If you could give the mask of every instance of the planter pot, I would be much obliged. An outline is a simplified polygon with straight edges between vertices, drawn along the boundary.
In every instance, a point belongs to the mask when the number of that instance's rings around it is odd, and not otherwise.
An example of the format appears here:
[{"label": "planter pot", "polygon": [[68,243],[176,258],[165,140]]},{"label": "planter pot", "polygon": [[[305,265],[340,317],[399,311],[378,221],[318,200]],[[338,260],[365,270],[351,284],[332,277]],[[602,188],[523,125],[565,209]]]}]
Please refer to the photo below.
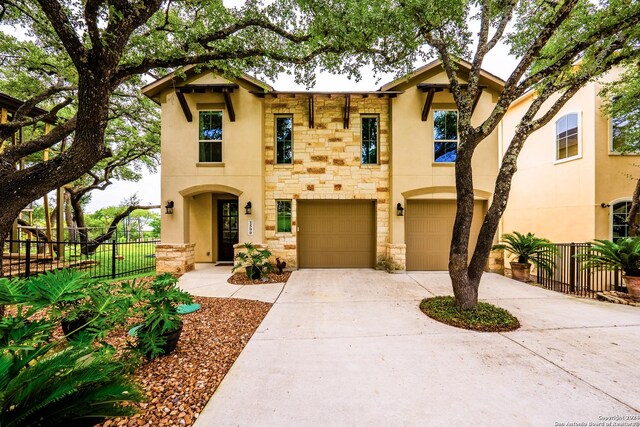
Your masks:
[{"label": "planter pot", "polygon": [[530,273],[531,263],[525,263],[511,262],[512,278],[519,281],[526,282],[530,281]]},{"label": "planter pot", "polygon": [[67,339],[72,339],[74,335],[80,332],[78,329],[81,328],[89,322],[93,317],[90,315],[86,315],[84,316],[78,316],[78,318],[74,320],[70,320],[62,319],[61,321],[61,325],[63,332],[67,337]]},{"label": "planter pot", "polygon": [[[167,332],[161,335],[166,340],[164,345],[159,346],[163,351],[162,356],[168,355],[176,349],[181,333],[183,329],[183,324],[184,323],[180,322],[179,328],[173,331]],[[150,354],[146,354],[147,358],[150,358]],[[141,327],[138,331],[139,332],[143,331]]]},{"label": "planter pot", "polygon": [[246,267],[246,273],[248,277],[252,280],[256,280],[260,278],[261,277],[260,270],[251,266],[250,267]]},{"label": "planter pot", "polygon": [[629,295],[636,301],[640,301],[640,276],[622,276],[626,284]]}]

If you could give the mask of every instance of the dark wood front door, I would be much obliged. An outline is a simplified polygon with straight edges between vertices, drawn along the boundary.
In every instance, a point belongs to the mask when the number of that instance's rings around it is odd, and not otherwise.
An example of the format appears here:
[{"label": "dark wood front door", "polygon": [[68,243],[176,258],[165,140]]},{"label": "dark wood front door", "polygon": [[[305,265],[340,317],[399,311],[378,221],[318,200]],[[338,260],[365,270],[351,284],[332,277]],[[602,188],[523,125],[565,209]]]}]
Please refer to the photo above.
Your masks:
[{"label": "dark wood front door", "polygon": [[238,243],[238,201],[226,200],[218,200],[218,261],[233,261],[234,251],[233,246]]}]

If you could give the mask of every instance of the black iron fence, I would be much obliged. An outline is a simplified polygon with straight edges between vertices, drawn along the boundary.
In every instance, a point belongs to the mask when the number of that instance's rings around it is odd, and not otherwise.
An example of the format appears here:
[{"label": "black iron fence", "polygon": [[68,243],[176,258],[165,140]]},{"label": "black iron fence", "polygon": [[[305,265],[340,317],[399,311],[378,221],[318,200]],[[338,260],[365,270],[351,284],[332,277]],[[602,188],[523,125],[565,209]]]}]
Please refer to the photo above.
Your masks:
[{"label": "black iron fence", "polygon": [[598,292],[609,291],[615,291],[626,292],[627,290],[622,279],[622,271],[618,269],[614,270],[608,270],[601,268],[583,268],[583,264],[576,255],[589,252],[591,244],[587,243],[562,243],[556,244],[557,254],[549,257],[556,263],[551,274],[541,269],[537,270],[537,282],[547,289],[565,293],[588,297],[595,297]]},{"label": "black iron fence", "polygon": [[145,273],[154,273],[156,264],[155,252],[157,240],[120,241],[114,240],[103,243],[96,247],[90,243],[33,240],[6,240],[3,248],[2,267],[2,276],[7,277],[27,277],[62,268],[72,268],[85,271],[93,278],[108,278],[113,279]]}]

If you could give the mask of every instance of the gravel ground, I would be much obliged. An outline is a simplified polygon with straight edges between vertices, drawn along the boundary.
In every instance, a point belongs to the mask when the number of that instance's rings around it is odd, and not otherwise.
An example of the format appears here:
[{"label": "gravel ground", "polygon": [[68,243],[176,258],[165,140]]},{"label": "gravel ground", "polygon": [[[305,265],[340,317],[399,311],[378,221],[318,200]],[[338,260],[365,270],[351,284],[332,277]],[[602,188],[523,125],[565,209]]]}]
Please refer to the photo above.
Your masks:
[{"label": "gravel ground", "polygon": [[260,279],[252,280],[248,277],[246,273],[240,272],[233,274],[227,281],[228,283],[238,285],[259,285],[273,283],[286,283],[292,273],[290,271],[286,271],[282,273],[284,274],[270,273]]},{"label": "gravel ground", "polygon": [[135,371],[135,380],[147,392],[148,400],[137,405],[140,412],[132,417],[107,420],[101,426],[191,426],[271,307],[270,303],[238,299],[194,297],[194,300],[202,305],[201,309],[183,317],[184,327],[177,349],[171,354],[146,363]]}]

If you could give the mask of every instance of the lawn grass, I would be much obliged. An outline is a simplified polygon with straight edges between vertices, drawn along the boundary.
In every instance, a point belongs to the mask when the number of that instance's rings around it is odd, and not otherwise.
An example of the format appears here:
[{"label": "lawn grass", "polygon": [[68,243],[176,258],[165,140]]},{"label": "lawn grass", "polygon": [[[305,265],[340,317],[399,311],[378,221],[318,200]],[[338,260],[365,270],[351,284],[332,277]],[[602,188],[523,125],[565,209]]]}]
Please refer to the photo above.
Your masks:
[{"label": "lawn grass", "polygon": [[489,332],[496,332],[511,331],[519,328],[520,324],[517,318],[512,315],[506,310],[484,302],[480,302],[472,309],[462,309],[456,306],[454,297],[450,296],[440,296],[431,298],[423,299],[420,305],[421,311],[431,318],[440,322],[456,327],[478,331]]}]

